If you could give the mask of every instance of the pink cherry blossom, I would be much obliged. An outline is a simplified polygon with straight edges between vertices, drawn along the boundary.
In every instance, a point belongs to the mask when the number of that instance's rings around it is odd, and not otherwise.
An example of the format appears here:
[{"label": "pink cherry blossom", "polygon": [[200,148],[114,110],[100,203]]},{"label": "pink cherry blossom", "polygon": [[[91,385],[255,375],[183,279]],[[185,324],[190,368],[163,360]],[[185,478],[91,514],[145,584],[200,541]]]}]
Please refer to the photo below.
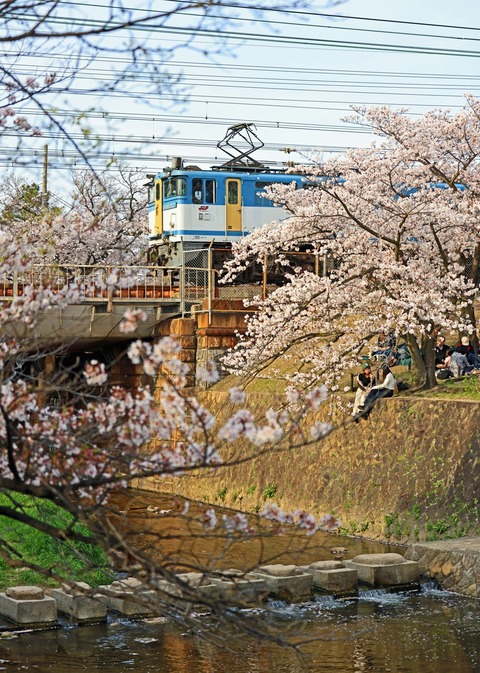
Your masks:
[{"label": "pink cherry blossom", "polygon": [[147,317],[146,313],[141,309],[127,309],[124,314],[122,321],[120,323],[119,328],[122,333],[127,334],[135,331],[137,327],[139,321],[145,321]]}]

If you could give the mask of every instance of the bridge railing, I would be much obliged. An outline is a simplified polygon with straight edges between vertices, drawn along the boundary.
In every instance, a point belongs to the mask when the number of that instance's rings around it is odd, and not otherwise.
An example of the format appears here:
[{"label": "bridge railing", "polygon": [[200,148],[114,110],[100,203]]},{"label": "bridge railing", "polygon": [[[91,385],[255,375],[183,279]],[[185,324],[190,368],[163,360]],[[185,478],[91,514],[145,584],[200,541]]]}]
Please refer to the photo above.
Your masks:
[{"label": "bridge railing", "polygon": [[13,272],[0,278],[0,298],[5,299],[22,296],[28,286],[49,288],[54,291],[63,288],[67,285],[74,285],[78,288],[81,300],[90,303],[103,302],[116,299],[139,302],[157,299],[181,301],[181,287],[183,283],[181,267],[135,266],[69,265],[44,265],[36,264],[21,272]]}]

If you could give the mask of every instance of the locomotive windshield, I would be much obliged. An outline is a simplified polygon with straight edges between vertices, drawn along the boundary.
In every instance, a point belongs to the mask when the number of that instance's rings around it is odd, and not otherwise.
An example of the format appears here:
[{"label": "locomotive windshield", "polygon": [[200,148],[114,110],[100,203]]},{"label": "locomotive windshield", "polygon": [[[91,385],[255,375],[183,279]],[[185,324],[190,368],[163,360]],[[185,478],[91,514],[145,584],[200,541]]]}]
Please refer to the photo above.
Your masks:
[{"label": "locomotive windshield", "polygon": [[155,194],[154,183],[152,182],[150,183],[148,183],[148,203],[153,203],[155,199]]},{"label": "locomotive windshield", "polygon": [[177,196],[186,196],[186,178],[172,177],[172,178],[166,179],[163,184],[164,192],[164,198],[169,198]]}]

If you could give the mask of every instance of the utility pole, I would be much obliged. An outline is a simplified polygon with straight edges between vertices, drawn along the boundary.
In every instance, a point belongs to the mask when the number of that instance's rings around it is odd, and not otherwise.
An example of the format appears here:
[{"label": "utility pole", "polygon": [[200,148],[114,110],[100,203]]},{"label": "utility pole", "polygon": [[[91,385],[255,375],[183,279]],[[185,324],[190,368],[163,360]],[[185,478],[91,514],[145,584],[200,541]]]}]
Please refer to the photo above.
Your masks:
[{"label": "utility pole", "polygon": [[48,180],[47,182],[48,170],[48,145],[44,145],[43,164],[43,170],[42,193],[42,206],[45,210],[47,206],[47,188]]}]

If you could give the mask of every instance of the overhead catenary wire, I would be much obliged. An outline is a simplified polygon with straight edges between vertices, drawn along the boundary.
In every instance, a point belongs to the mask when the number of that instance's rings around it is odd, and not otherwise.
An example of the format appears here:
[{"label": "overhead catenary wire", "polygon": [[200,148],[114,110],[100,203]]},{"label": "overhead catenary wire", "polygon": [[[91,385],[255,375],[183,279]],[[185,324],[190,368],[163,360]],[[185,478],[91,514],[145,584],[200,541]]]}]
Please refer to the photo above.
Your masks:
[{"label": "overhead catenary wire", "polygon": [[[318,109],[316,100],[295,97],[296,98],[276,98],[274,103],[271,97],[255,97],[255,100],[245,100],[244,96],[223,95],[219,96],[213,95],[189,94],[188,99],[189,102],[205,103],[206,101],[220,103],[223,105],[235,105],[237,108],[240,102],[242,106],[248,107],[291,108],[301,110],[316,110]],[[109,98],[119,99],[130,98],[133,96],[141,96],[143,92],[136,90],[130,90],[127,92],[119,92],[113,91],[108,93]],[[432,108],[431,104],[425,103],[410,103],[394,101],[382,101],[382,104],[400,107],[424,107]],[[93,94],[89,90],[71,88],[73,89],[68,89],[68,94],[84,96]],[[346,106],[345,110],[348,110],[349,101],[344,101],[327,99],[319,102],[337,104],[342,103]],[[361,105],[374,105],[379,103],[371,100],[357,100],[354,104]],[[174,95],[162,94],[162,99],[174,102],[178,102],[178,97]],[[293,104],[294,100],[300,103],[309,103],[312,105],[307,105]],[[59,89],[57,93],[64,93]],[[56,93],[53,89],[51,93]],[[453,107],[449,105],[444,107]]]},{"label": "overhead catenary wire", "polygon": [[[142,152],[122,151],[116,151],[114,156],[109,151],[99,151],[92,155],[91,160],[104,168],[114,166],[117,162],[134,161],[140,161],[144,164],[153,164],[157,171],[170,161],[171,157],[177,155],[171,152],[159,152],[152,155]],[[23,165],[22,160],[29,159],[29,165],[35,164],[40,167],[43,161],[41,149],[25,148],[18,149],[11,146],[0,148],[0,162],[6,165]],[[87,168],[84,158],[74,150],[62,150],[53,148],[49,150],[49,166],[61,165],[71,167],[77,164]],[[224,159],[216,158],[211,156],[186,153],[182,153],[182,157],[186,163],[200,163],[214,166],[223,163]],[[293,162],[290,156],[283,161],[271,160],[267,163],[273,167],[285,167]],[[342,151],[346,148],[337,148],[333,146],[328,149],[329,152]],[[299,159],[296,163],[305,163]]]},{"label": "overhead catenary wire", "polygon": [[[351,76],[355,78],[359,76],[418,79],[422,80],[426,79],[469,80],[480,80],[480,75],[462,72],[450,73],[407,71],[369,70],[329,68],[321,68],[310,66],[294,66],[287,64],[280,66],[269,64],[226,62],[218,63],[183,61],[172,59],[165,66],[181,69],[182,73],[184,68],[207,70],[219,70],[227,72],[236,70],[257,72],[268,71],[281,73],[314,74],[319,74],[336,76]],[[95,63],[118,64],[127,64],[130,60],[116,56],[96,55]],[[23,58],[34,58],[37,65],[40,58],[51,60],[52,56],[51,52],[36,51],[23,51]],[[68,59],[72,54],[56,52],[55,56],[60,59]],[[150,59],[138,57],[136,62],[140,65],[147,64]],[[84,57],[86,63],[90,58]]]},{"label": "overhead catenary wire", "polygon": [[[457,78],[454,83],[444,83],[446,84],[418,82],[396,82],[390,86],[387,81],[373,82],[366,80],[351,79],[332,82],[328,78],[316,79],[297,79],[285,77],[265,77],[235,76],[235,89],[246,88],[274,91],[312,91],[312,87],[316,86],[314,92],[339,93],[357,93],[356,88],[360,89],[363,94],[370,94],[374,95],[380,93],[388,95],[421,96],[428,90],[429,97],[457,97],[459,92],[464,92],[467,85],[473,90],[480,88],[480,78],[467,80],[461,85]],[[215,75],[200,75],[188,73],[183,75],[179,85],[183,88],[192,87],[215,89],[224,89],[225,85],[231,84],[231,77],[226,73]],[[72,73],[77,81],[85,81],[100,80],[104,82],[115,82],[114,73],[104,70],[90,68],[87,74],[78,74]],[[138,75],[123,79],[123,84],[133,83],[150,82],[147,76]],[[14,71],[19,76],[31,74],[31,66],[16,66]],[[169,78],[165,77],[165,85],[171,84]],[[385,91],[390,87],[395,87],[397,91]],[[402,91],[407,88],[414,90],[408,91]],[[454,91],[454,93],[445,93],[445,91]],[[52,87],[52,94],[57,90]],[[435,91],[444,91],[436,94]],[[352,87],[351,90],[344,87]]]}]

